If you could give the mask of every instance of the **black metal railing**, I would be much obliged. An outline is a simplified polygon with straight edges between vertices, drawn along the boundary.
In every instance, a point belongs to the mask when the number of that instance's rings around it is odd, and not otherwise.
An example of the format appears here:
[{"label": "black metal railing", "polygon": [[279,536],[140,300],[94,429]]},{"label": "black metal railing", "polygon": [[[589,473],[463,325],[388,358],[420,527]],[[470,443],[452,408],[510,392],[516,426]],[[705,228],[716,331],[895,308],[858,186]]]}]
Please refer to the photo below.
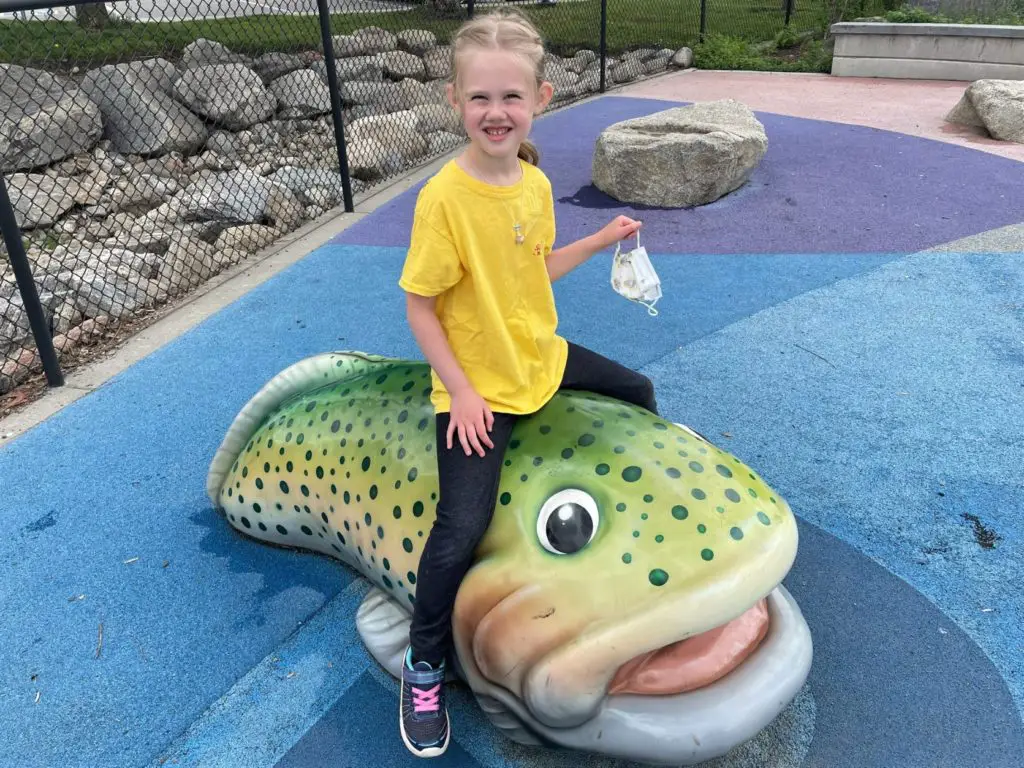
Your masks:
[{"label": "black metal railing", "polygon": [[[0,395],[42,372],[52,386],[96,344],[129,333],[154,313],[297,228],[333,210],[354,211],[355,201],[383,182],[458,147],[465,139],[457,114],[445,101],[444,86],[450,72],[450,39],[463,20],[496,5],[485,0],[284,0],[265,5],[247,0],[199,0],[72,3],[59,0],[0,0],[0,219],[6,258],[0,258]],[[710,45],[709,35],[725,35],[744,44],[770,42],[786,29],[827,29],[828,0],[722,0],[543,0],[515,4],[537,24],[547,44],[546,76],[555,85],[555,107],[693,62],[688,46]]]}]

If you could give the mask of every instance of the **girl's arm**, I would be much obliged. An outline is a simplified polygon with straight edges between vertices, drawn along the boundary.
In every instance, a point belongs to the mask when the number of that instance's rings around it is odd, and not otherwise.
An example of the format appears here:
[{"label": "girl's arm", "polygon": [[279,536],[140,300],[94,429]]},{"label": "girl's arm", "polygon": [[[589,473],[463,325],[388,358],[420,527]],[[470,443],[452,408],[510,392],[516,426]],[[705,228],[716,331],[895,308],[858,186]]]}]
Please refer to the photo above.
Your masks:
[{"label": "girl's arm", "polygon": [[493,449],[493,444],[487,434],[493,426],[493,415],[486,403],[475,390],[456,358],[435,312],[436,297],[425,297],[406,291],[406,298],[408,322],[415,338],[431,367],[436,371],[452,400],[446,446],[451,449],[454,432],[458,431],[460,442],[468,456],[471,448],[481,456],[485,455],[482,444]]},{"label": "girl's arm", "polygon": [[642,223],[625,216],[620,215],[598,232],[583,238],[561,248],[552,251],[546,259],[547,271],[552,282],[554,282],[600,251],[623,239],[633,235],[640,227]]},{"label": "girl's arm", "polygon": [[470,383],[454,355],[435,311],[436,297],[426,297],[406,291],[407,317],[411,329],[430,366],[435,370],[449,393],[454,396],[458,391],[471,387]]}]

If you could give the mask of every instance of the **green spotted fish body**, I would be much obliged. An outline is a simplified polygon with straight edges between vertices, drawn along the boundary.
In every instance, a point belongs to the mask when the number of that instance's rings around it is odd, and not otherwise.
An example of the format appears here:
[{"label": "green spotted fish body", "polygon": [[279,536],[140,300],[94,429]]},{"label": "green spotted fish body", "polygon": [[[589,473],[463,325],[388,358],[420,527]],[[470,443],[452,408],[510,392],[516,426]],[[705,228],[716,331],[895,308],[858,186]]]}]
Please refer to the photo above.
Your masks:
[{"label": "green spotted fish body", "polygon": [[[682,707],[699,707],[685,718],[708,719],[708,733],[717,729],[707,698],[612,696],[608,689],[616,671],[635,658],[727,624],[770,595],[777,627],[763,645],[770,650],[785,625],[797,629],[780,647],[796,659],[785,676],[750,663],[720,682],[723,713],[742,699],[764,697],[766,703],[747,730],[762,728],[797,691],[809,666],[809,646],[804,627],[778,595],[797,548],[796,522],[786,503],[748,466],[693,432],[632,405],[588,393],[561,391],[539,412],[517,421],[504,459],[494,516],[456,597],[453,628],[459,670],[492,716],[513,736],[653,762],[714,754],[714,746],[694,752],[692,741],[674,735]],[[434,518],[438,494],[434,416],[430,400],[430,369],[425,363],[340,352],[305,359],[275,377],[240,412],[215,456],[208,477],[208,494],[238,531],[266,542],[322,552],[350,565],[384,593],[390,604],[409,612],[415,600],[417,566]],[[721,728],[723,750],[752,734],[734,725]],[[616,709],[651,698],[655,709],[626,715]],[[745,673],[758,680],[759,691],[731,691]]]}]

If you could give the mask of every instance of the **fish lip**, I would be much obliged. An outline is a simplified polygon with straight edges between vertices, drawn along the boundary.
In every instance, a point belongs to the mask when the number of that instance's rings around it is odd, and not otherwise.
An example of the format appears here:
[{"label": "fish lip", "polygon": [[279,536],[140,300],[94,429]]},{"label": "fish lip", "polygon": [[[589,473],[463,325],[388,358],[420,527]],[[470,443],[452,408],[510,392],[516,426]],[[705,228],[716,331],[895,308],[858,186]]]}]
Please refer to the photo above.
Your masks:
[{"label": "fish lip", "polygon": [[767,595],[770,622],[768,632],[760,644],[741,664],[723,677],[699,689],[672,695],[618,694],[605,696],[594,717],[578,725],[562,728],[549,726],[536,720],[526,704],[502,687],[488,683],[483,693],[498,699],[522,721],[527,729],[550,744],[625,759],[663,765],[690,765],[717,757],[753,737],[775,719],[795,697],[808,678],[813,656],[811,632],[794,598],[781,583]]}]

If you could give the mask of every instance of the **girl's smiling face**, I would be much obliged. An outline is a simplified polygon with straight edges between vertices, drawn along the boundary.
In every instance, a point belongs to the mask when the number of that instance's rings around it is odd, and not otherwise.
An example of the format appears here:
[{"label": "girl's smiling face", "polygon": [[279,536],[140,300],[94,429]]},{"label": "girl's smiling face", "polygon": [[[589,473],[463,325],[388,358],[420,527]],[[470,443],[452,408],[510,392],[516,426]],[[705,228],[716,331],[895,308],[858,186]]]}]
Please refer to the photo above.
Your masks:
[{"label": "girl's smiling face", "polygon": [[460,112],[467,135],[478,150],[495,159],[515,159],[521,142],[527,138],[535,115],[540,113],[550,101],[553,91],[551,84],[546,82],[537,85],[536,78],[528,61],[508,51],[492,50],[467,51],[460,63],[456,87],[448,85],[448,97],[453,106]]}]

